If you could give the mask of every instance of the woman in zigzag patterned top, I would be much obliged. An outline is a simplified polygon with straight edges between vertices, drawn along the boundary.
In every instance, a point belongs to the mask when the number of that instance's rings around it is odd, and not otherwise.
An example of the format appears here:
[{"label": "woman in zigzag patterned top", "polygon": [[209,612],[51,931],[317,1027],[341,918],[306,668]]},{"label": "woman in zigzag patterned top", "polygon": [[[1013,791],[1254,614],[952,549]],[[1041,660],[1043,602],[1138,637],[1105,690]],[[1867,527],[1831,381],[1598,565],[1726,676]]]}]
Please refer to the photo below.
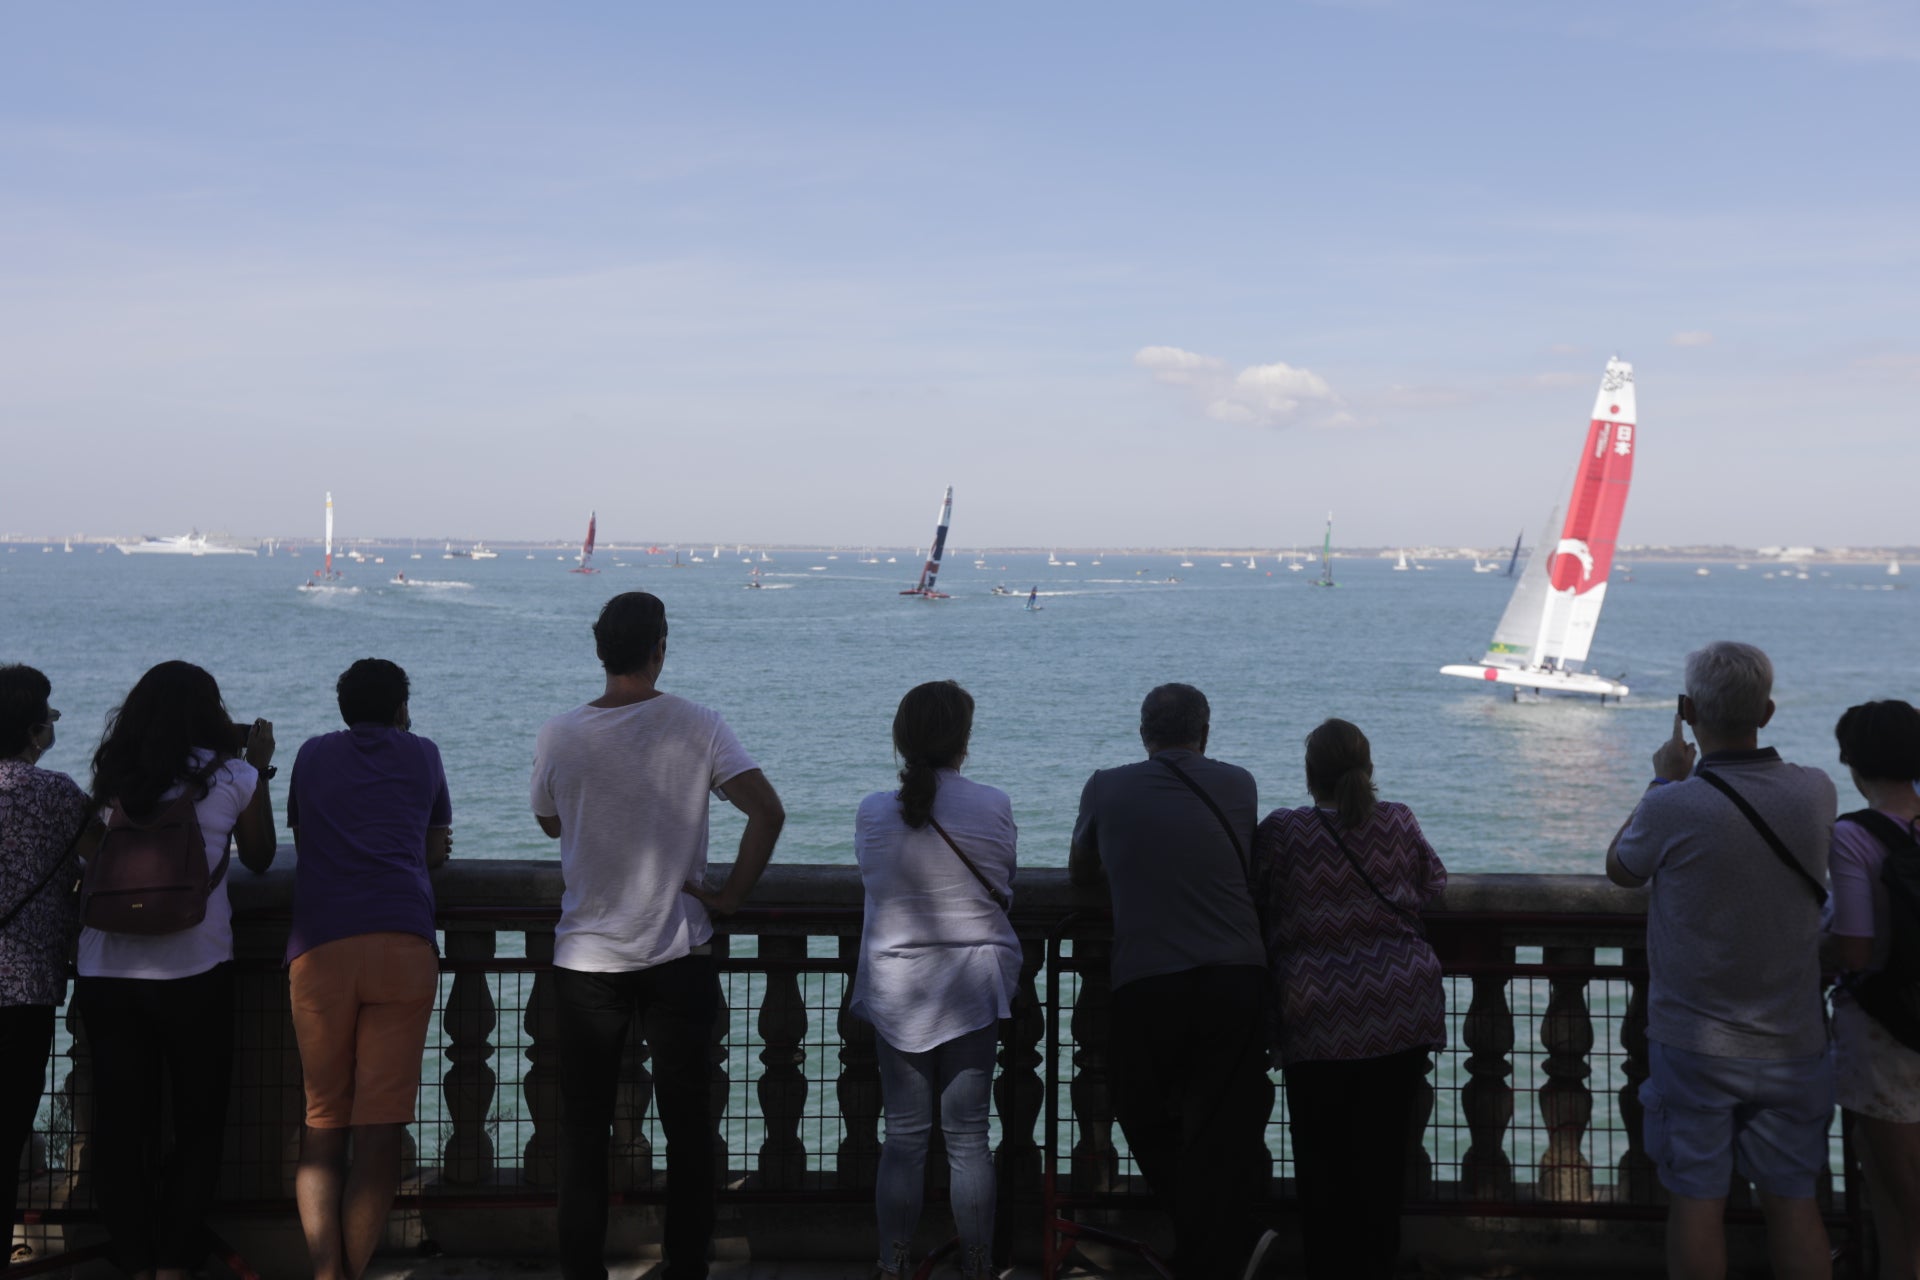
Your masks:
[{"label": "woman in zigzag patterned top", "polygon": [[1406,805],[1376,800],[1369,741],[1358,727],[1330,718],[1306,738],[1305,772],[1314,806],[1273,811],[1259,826],[1255,844],[1255,889],[1278,1001],[1278,1046],[1284,1077],[1309,1277],[1391,1277],[1397,1257],[1405,1164],[1414,1131],[1416,1095],[1430,1052],[1445,1047],[1445,1013],[1439,960],[1426,940],[1417,912],[1446,887],[1446,870]]}]

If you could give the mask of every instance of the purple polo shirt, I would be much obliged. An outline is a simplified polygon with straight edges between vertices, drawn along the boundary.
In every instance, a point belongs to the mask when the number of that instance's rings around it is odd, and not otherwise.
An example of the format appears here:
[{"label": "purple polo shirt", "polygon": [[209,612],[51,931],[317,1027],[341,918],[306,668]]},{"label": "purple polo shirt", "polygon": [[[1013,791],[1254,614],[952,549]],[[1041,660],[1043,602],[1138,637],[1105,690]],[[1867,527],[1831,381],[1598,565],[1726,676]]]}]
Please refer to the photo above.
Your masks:
[{"label": "purple polo shirt", "polygon": [[287,825],[300,829],[294,903],[286,963],[320,945],[346,937],[381,932],[411,933],[435,941],[434,896],[424,856],[428,828],[451,826],[450,797],[438,749],[431,740],[393,727],[365,723],[307,740],[297,754],[287,798]]}]

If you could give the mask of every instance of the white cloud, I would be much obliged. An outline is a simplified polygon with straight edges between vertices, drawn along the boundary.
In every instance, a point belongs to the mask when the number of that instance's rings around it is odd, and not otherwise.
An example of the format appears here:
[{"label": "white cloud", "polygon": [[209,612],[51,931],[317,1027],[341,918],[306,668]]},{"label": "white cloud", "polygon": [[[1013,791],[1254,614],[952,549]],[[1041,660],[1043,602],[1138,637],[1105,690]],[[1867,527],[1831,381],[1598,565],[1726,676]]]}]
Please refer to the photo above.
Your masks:
[{"label": "white cloud", "polygon": [[1347,425],[1354,422],[1340,398],[1319,374],[1280,361],[1249,366],[1236,372],[1224,359],[1168,346],[1148,346],[1135,353],[1133,362],[1163,383],[1189,390],[1199,399],[1207,416],[1221,422],[1264,427],[1281,427],[1305,423],[1320,425]]},{"label": "white cloud", "polygon": [[1710,331],[1700,330],[1675,332],[1670,340],[1670,345],[1677,347],[1701,347],[1710,346],[1715,343],[1715,337]]}]

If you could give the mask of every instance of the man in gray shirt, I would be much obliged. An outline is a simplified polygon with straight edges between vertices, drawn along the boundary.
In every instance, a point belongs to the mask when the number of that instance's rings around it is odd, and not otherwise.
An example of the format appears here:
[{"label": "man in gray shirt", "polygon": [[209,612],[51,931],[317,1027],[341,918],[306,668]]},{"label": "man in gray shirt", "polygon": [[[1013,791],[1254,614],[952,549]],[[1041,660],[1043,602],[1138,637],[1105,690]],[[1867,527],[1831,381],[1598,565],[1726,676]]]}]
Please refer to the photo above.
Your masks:
[{"label": "man in gray shirt", "polygon": [[1245,769],[1205,757],[1211,715],[1204,694],[1182,683],[1154,688],[1142,704],[1140,732],[1148,760],[1094,773],[1084,788],[1068,866],[1074,884],[1110,886],[1113,911],[1111,1055],[1115,1113],[1142,1174],[1173,1212],[1177,1276],[1220,1280],[1256,1275],[1272,1239],[1257,1228],[1268,1168],[1263,1127],[1274,1096],[1265,1068],[1266,956],[1248,880],[1247,859],[1258,818],[1255,780]]},{"label": "man in gray shirt", "polygon": [[[1772,748],[1759,748],[1758,733],[1772,718],[1772,666],[1764,653],[1751,645],[1717,641],[1687,656],[1686,686],[1671,736],[1653,755],[1655,778],[1608,851],[1607,874],[1621,886],[1648,885],[1649,1075],[1641,1086],[1646,1146],[1671,1197],[1667,1244],[1670,1277],[1725,1276],[1724,1208],[1734,1171],[1756,1184],[1767,1218],[1773,1275],[1798,1279],[1831,1276],[1826,1232],[1813,1197],[1817,1177],[1825,1165],[1834,1097],[1821,1001],[1818,942],[1837,792],[1824,771],[1785,763]],[[1693,726],[1700,754],[1682,738],[1682,722]]]}]

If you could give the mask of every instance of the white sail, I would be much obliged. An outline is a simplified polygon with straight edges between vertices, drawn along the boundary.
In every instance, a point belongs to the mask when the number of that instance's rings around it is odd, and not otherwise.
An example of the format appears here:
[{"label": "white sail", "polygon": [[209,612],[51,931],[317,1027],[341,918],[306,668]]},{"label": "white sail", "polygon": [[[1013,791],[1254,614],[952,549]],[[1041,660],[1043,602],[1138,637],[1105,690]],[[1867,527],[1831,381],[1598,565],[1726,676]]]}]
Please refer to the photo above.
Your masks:
[{"label": "white sail", "polygon": [[[1482,660],[1485,665],[1515,668],[1544,665],[1545,659],[1539,655],[1547,628],[1551,592],[1547,574],[1547,556],[1537,547],[1528,557],[1507,607],[1495,629],[1490,646]],[[1559,510],[1555,507],[1543,523],[1543,530],[1555,530]]]}]

